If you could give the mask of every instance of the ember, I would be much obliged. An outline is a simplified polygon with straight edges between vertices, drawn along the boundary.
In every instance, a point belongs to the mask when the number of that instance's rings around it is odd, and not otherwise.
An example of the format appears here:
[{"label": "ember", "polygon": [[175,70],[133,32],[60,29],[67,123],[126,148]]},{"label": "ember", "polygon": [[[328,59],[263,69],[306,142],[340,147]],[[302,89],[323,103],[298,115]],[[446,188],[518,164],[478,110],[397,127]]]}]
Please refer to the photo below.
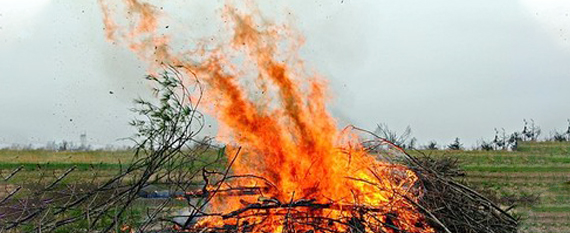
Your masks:
[{"label": "ember", "polygon": [[[245,13],[227,3],[222,17],[233,30],[231,38],[227,43],[217,44],[198,43],[198,49],[191,51],[174,51],[169,43],[170,37],[156,32],[160,26],[156,7],[136,0],[126,0],[124,10],[132,21],[127,28],[113,19],[121,13],[118,7],[101,0],[108,39],[127,46],[154,68],[165,66],[173,67],[190,78],[184,82],[199,82],[205,85],[209,112],[217,118],[221,126],[218,138],[229,145],[240,145],[229,149],[229,168],[223,174],[204,171],[204,179],[212,181],[200,192],[186,193],[185,198],[203,197],[208,205],[195,206],[187,222],[175,227],[179,230],[221,232],[434,232],[418,209],[416,203],[422,194],[417,175],[405,166],[392,163],[368,152],[351,130],[340,131],[327,109],[326,81],[318,75],[307,72],[297,52],[304,39],[287,26],[270,24],[257,13]],[[197,224],[190,223],[198,217]]]}]

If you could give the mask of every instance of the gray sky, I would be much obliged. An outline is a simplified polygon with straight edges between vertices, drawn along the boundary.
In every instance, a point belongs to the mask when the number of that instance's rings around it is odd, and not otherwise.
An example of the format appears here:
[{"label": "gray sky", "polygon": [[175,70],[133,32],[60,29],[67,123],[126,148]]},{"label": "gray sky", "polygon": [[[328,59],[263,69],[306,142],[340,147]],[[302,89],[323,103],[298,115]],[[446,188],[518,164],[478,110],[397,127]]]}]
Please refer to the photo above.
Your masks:
[{"label": "gray sky", "polygon": [[[296,16],[295,25],[307,38],[302,53],[308,64],[330,79],[332,97],[331,109],[341,125],[351,123],[364,128],[373,128],[376,123],[385,123],[399,131],[409,124],[421,144],[433,139],[445,145],[458,136],[469,146],[479,139],[492,137],[494,128],[504,127],[507,131],[520,130],[523,118],[533,118],[546,134],[555,129],[563,130],[570,115],[570,2],[563,0],[503,0],[459,1],[443,0],[419,1],[401,0],[397,1],[377,0],[313,1],[298,0],[294,1],[269,1],[261,7],[267,17],[290,11]],[[0,144],[23,143],[44,143],[51,140],[76,140],[85,131],[91,144],[120,144],[117,139],[130,136],[133,132],[127,123],[133,116],[128,109],[132,107],[131,100],[138,96],[148,97],[148,87],[143,78],[146,68],[129,50],[105,41],[101,13],[96,1],[0,0]],[[180,6],[170,2],[170,9],[177,8],[178,21],[203,34],[211,32],[200,27],[209,23],[207,13],[220,6],[222,1],[188,1]],[[200,23],[188,24],[185,20],[195,20]]]}]

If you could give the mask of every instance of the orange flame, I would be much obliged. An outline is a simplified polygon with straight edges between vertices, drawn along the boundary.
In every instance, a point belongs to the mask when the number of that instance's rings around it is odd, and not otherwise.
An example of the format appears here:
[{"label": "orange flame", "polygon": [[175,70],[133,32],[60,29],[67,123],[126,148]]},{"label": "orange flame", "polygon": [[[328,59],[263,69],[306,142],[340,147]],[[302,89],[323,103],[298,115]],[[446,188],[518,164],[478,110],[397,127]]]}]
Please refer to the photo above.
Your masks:
[{"label": "orange flame", "polygon": [[[418,200],[417,176],[404,166],[381,162],[359,145],[357,137],[349,132],[342,133],[327,110],[326,80],[317,75],[307,73],[297,51],[303,39],[285,25],[274,25],[262,20],[258,14],[244,14],[227,4],[223,12],[223,17],[233,29],[231,41],[215,46],[201,43],[195,51],[185,51],[175,54],[170,47],[169,37],[157,33],[158,21],[154,6],[134,0],[126,0],[126,10],[135,26],[121,28],[111,17],[118,11],[102,0],[100,4],[103,10],[108,39],[127,46],[154,68],[162,64],[169,64],[199,79],[207,85],[206,96],[211,107],[210,111],[221,123],[219,135],[227,144],[239,144],[246,151],[238,156],[232,168],[236,174],[250,174],[266,178],[273,188],[262,194],[266,197],[283,203],[299,200],[309,200],[313,203],[325,204],[327,208],[314,209],[309,206],[296,208],[294,214],[338,220],[345,223],[356,214],[358,207],[366,208],[369,212],[360,217],[376,227],[367,227],[366,232],[395,232],[394,227],[408,232],[433,232],[432,228],[423,223],[423,218],[412,203]],[[267,217],[250,217],[248,221],[258,221],[253,232],[277,232],[290,231],[286,227],[302,230],[316,229],[307,222],[298,219],[293,223],[284,224],[291,213],[291,208],[280,208],[272,210],[249,210],[252,215],[263,212]],[[225,197],[213,200],[213,211],[227,213],[260,201],[255,197]],[[236,219],[223,219],[219,217],[207,217],[197,225],[207,227],[222,226],[226,224],[239,224]],[[241,185],[260,185],[257,179],[245,179],[234,182]],[[339,230],[346,230],[348,225],[330,221],[327,226]]]}]

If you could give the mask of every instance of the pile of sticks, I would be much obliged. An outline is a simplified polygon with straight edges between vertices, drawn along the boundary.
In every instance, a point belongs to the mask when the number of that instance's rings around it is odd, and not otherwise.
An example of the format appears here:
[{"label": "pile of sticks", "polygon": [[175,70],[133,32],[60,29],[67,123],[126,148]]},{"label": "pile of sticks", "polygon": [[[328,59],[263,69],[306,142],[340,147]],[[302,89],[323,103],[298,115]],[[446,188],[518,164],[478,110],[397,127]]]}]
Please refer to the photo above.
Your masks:
[{"label": "pile of sticks", "polygon": [[[398,227],[398,213],[387,208],[376,208],[363,205],[354,205],[327,203],[318,203],[313,199],[300,199],[285,203],[282,203],[275,199],[270,200],[265,200],[255,203],[248,204],[241,208],[228,213],[214,213],[199,215],[199,217],[206,217],[217,216],[225,220],[232,219],[233,224],[226,224],[222,227],[218,226],[191,226],[187,228],[175,227],[175,229],[184,230],[184,232],[200,232],[221,233],[254,232],[255,227],[273,219],[279,219],[279,224],[285,232],[322,232],[343,233],[348,232],[352,233],[377,232],[402,233],[407,231],[403,230]],[[328,211],[342,211],[346,217],[338,218],[328,217],[322,213]],[[423,229],[429,228],[429,225],[417,225],[416,227]]]},{"label": "pile of sticks", "polygon": [[351,126],[350,130],[357,132],[370,140],[362,142],[371,151],[377,151],[381,147],[379,159],[405,165],[415,172],[419,179],[419,184],[424,192],[416,205],[423,213],[437,232],[454,233],[516,233],[520,220],[509,213],[515,205],[504,208],[486,196],[458,181],[457,177],[465,176],[465,172],[460,167],[456,158],[448,157],[432,157],[419,152],[420,156],[412,156],[397,145],[369,131]]},{"label": "pile of sticks", "polygon": [[[519,221],[509,213],[513,206],[504,208],[477,191],[456,180],[456,177],[465,175],[458,165],[457,160],[449,157],[437,158],[426,156],[412,156],[397,146],[381,140],[380,143],[386,144],[400,154],[398,159],[391,158],[389,162],[403,164],[415,172],[419,179],[418,185],[422,188],[421,197],[417,202],[407,199],[419,211],[425,216],[427,226],[422,226],[423,222],[419,222],[418,229],[432,227],[436,232],[455,233],[516,233]],[[249,232],[271,216],[283,215],[282,227],[288,232],[299,232],[295,229],[306,229],[302,232],[388,232],[392,233],[407,232],[397,227],[399,214],[389,207],[383,208],[376,208],[357,204],[351,205],[331,203],[318,203],[313,200],[291,200],[285,201],[274,199],[264,199],[254,203],[244,203],[243,207],[227,213],[198,213],[189,218],[215,216],[225,220],[231,219],[234,224],[228,224],[223,227],[193,226],[187,225],[177,227],[192,232]],[[255,188],[242,187],[229,190],[218,190],[219,194],[226,191],[229,196],[254,195],[260,191]],[[321,211],[339,210],[343,211],[345,218],[324,218]],[[185,198],[205,197],[206,190],[186,193]],[[250,217],[257,217],[254,223]],[[299,227],[301,224],[309,227]]]},{"label": "pile of sticks", "polygon": [[[440,159],[435,159],[428,157],[414,157],[407,155],[409,159],[408,166],[416,172],[420,180],[420,184],[424,190],[422,198],[415,204],[416,209],[423,213],[427,220],[427,224],[438,232],[452,233],[481,233],[485,232],[498,233],[517,233],[518,219],[509,214],[510,208],[503,208],[476,191],[454,180],[453,177],[464,174],[448,158]],[[302,199],[285,202],[275,199],[261,199],[255,203],[244,203],[244,207],[227,213],[203,213],[192,216],[199,218],[203,217],[216,216],[224,220],[233,219],[235,224],[228,224],[221,227],[196,226],[177,227],[190,232],[249,232],[271,216],[281,215],[283,220],[283,229],[299,229],[300,225],[310,226],[310,230],[300,232],[371,232],[389,232],[394,233],[407,232],[398,228],[394,222],[398,221],[398,215],[389,208],[376,208],[360,205],[344,205],[332,203],[318,203],[313,200]],[[339,210],[346,211],[348,217],[340,219],[328,218],[318,214],[330,210]],[[257,193],[253,188],[238,188],[226,191],[229,196],[250,195]],[[187,193],[184,198],[195,198],[203,195],[202,191]],[[383,220],[375,219],[370,216],[382,216]],[[258,222],[251,221],[250,217],[256,217]]]},{"label": "pile of sticks", "polygon": [[428,156],[418,157],[413,157],[408,155],[409,161],[409,166],[417,173],[424,190],[424,194],[418,203],[431,221],[434,222],[433,226],[441,232],[472,233],[486,232],[493,233],[516,233],[519,219],[512,216],[509,212],[514,206],[503,208],[475,190],[455,180],[454,177],[464,175],[456,164],[457,160],[447,157],[436,159]]}]

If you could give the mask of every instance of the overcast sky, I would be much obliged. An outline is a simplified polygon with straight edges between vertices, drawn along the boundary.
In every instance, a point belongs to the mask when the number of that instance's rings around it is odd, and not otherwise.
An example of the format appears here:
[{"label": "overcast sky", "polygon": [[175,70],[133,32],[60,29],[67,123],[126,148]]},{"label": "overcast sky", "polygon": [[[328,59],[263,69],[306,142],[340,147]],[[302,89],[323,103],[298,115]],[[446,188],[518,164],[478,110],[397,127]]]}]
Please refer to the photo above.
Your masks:
[{"label": "overcast sky", "polygon": [[[329,79],[333,97],[331,109],[341,125],[352,124],[365,128],[372,128],[378,123],[385,123],[395,130],[402,130],[409,124],[421,144],[433,139],[445,145],[458,136],[469,146],[481,138],[492,139],[495,128],[504,128],[509,132],[522,129],[522,118],[534,119],[546,135],[554,129],[565,129],[570,112],[570,0],[491,0],[469,1],[435,0],[428,1],[394,0],[373,0],[315,1],[298,0],[294,1],[268,1],[261,9],[271,9],[266,16],[290,10],[296,18],[294,26],[306,36],[302,54],[309,64]],[[43,144],[51,140],[77,140],[84,131],[92,144],[122,144],[118,139],[130,136],[134,132],[127,124],[133,116],[128,109],[132,107],[132,99],[138,96],[148,97],[148,85],[143,78],[146,68],[128,49],[108,43],[105,39],[100,8],[96,1],[0,0],[0,145],[36,143]],[[223,2],[196,0],[180,5],[175,13],[183,15],[180,20],[199,18],[207,25],[207,18],[200,12],[211,12]],[[192,30],[200,30],[200,24],[192,24]]]}]

